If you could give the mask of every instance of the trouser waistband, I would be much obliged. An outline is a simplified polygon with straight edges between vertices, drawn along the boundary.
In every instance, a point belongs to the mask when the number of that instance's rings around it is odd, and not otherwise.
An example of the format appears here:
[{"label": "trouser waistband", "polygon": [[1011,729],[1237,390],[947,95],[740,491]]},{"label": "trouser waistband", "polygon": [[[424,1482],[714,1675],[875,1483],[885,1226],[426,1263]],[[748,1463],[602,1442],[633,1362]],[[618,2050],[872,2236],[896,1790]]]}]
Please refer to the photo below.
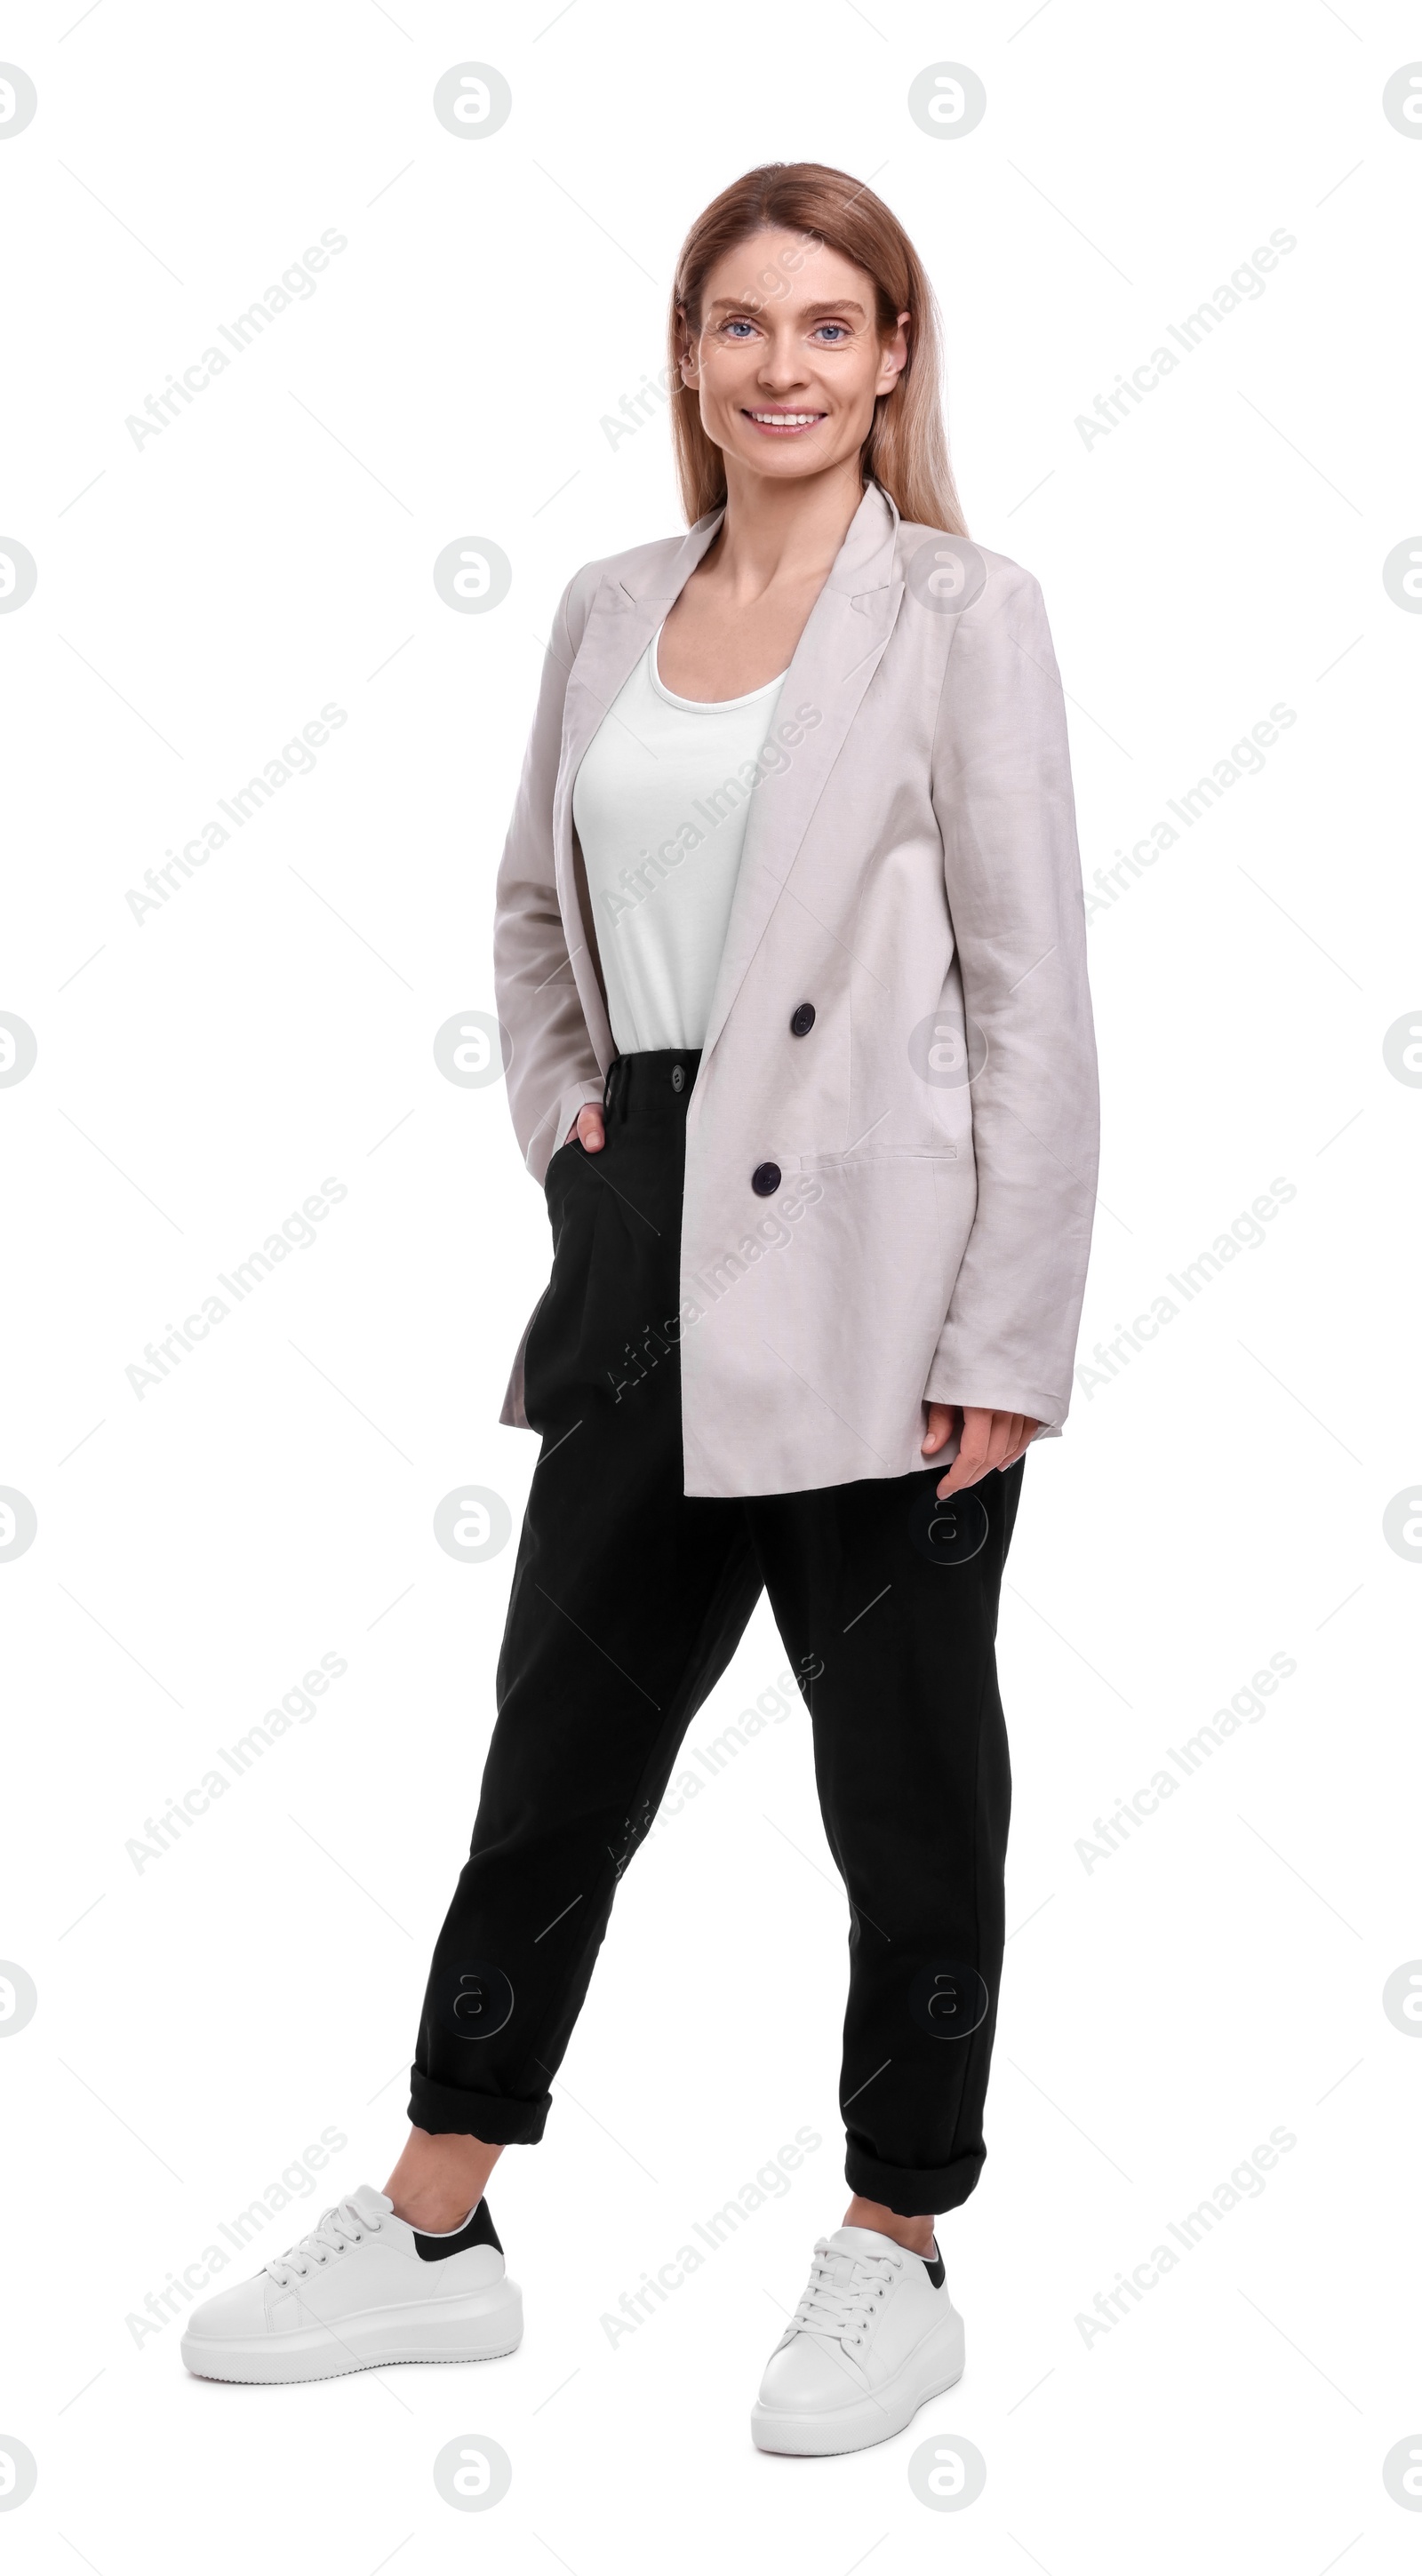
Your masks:
[{"label": "trouser waistband", "polygon": [[604,1114],[620,1123],[658,1119],[683,1122],[701,1060],[701,1050],[660,1049],[615,1056],[607,1072],[604,1094]]}]

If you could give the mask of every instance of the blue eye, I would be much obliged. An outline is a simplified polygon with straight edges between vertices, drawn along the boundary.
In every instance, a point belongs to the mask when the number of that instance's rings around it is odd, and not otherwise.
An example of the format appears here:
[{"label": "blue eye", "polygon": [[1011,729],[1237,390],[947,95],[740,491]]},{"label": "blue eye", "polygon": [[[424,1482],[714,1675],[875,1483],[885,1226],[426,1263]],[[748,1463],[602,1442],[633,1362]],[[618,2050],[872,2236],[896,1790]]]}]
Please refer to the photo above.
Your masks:
[{"label": "blue eye", "polygon": [[835,332],[841,335],[841,338],[849,336],[847,326],[839,324],[827,323],[817,327],[821,330]]}]

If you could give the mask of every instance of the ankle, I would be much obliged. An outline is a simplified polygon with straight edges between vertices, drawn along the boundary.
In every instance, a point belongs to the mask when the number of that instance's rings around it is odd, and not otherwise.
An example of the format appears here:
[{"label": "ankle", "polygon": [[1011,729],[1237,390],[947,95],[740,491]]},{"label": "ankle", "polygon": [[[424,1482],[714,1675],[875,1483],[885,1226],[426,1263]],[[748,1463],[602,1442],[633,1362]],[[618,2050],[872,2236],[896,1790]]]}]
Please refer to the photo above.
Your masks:
[{"label": "ankle", "polygon": [[406,2145],[384,2187],[398,2218],[430,2234],[445,2234],[458,2227],[481,2200],[501,2149],[460,2132],[432,2134],[412,2128]]},{"label": "ankle", "polygon": [[855,2194],[841,2224],[864,2228],[889,2237],[893,2241],[926,2260],[933,2259],[935,2248],[935,2224],[932,2216],[905,2216]]},{"label": "ankle", "polygon": [[412,2227],[429,2234],[446,2234],[459,2227],[483,2195],[476,2192],[472,2201],[464,2191],[431,2184],[389,2191],[396,2216]]}]

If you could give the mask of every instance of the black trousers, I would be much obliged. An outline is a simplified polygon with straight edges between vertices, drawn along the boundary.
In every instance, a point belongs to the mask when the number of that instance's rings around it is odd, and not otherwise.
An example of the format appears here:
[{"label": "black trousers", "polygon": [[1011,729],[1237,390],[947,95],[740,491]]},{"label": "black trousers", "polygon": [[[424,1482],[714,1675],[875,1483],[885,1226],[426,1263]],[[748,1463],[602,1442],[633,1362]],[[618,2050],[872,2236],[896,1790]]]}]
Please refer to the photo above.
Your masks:
[{"label": "black trousers", "polygon": [[999,1586],[1022,1480],[1021,1463],[940,1506],[933,1493],[941,1471],[733,1501],[683,1494],[678,1336],[678,1264],[685,1119],[698,1056],[653,1052],[617,1059],[608,1078],[606,1147],[594,1157],[575,1141],[556,1151],[546,1176],[555,1258],[525,1353],[526,1413],[543,1438],[516,1559],[497,1681],[498,1707],[469,1854],[436,1946],[412,2073],[410,2119],[421,2128],[500,2143],[537,2141],[623,1872],[655,1816],[688,1724],[728,1664],[764,1586],[809,1713],[824,1831],[848,1893],[849,1978],[841,2083],[849,2188],[906,2215],[943,2213],[970,2194],[984,2161],[982,2121],[1003,1946],[1003,1878],[1011,1777],[993,1654]]}]

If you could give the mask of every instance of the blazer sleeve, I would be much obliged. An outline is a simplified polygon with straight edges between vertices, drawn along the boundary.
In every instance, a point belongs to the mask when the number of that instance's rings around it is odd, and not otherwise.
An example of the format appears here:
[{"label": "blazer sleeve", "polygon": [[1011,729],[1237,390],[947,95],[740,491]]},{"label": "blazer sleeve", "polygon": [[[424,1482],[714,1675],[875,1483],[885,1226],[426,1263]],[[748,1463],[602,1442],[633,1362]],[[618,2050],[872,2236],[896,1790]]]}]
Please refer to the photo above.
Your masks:
[{"label": "blazer sleeve", "polygon": [[1094,1212],[1099,1136],[1097,1068],[1086,963],[1086,932],[1063,693],[1039,586],[1030,574],[997,558],[980,599],[959,618],[949,653],[935,734],[933,799],[942,835],[946,888],[969,1027],[971,1063],[986,1049],[970,1090],[977,1193],[975,1216],[925,1388],[925,1400],[1019,1411],[1058,1431],[1067,1414]]},{"label": "blazer sleeve", "polygon": [[555,877],[553,815],[568,675],[587,614],[589,585],[586,567],[565,588],[553,622],[531,734],[497,878],[493,949],[496,1004],[507,1042],[506,1084],[513,1124],[526,1164],[539,1181],[581,1107],[604,1096],[604,1078],[590,1039],[567,948]]}]

